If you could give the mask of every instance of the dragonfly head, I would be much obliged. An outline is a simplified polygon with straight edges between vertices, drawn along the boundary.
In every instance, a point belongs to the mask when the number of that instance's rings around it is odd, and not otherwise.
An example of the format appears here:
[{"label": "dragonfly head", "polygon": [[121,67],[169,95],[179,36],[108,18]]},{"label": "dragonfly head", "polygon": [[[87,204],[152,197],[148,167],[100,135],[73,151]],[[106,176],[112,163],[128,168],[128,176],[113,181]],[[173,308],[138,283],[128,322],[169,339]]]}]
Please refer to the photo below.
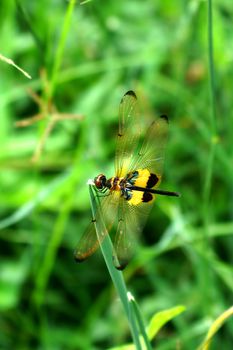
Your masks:
[{"label": "dragonfly head", "polygon": [[94,181],[96,188],[101,190],[102,189],[106,187],[107,179],[106,181],[106,176],[102,174],[98,175],[98,176],[94,178]]}]

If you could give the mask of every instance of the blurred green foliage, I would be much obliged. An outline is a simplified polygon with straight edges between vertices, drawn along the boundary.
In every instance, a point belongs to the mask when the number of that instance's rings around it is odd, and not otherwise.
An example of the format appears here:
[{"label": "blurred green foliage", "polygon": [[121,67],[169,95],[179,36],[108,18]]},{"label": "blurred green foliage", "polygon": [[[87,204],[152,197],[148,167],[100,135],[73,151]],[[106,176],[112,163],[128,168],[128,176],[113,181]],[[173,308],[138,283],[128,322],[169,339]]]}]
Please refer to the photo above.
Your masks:
[{"label": "blurred green foliage", "polygon": [[[232,265],[233,261],[233,119],[232,96],[233,69],[232,60],[232,27],[233,13],[231,0],[214,0],[213,15],[216,127],[213,128],[213,106],[211,102],[208,50],[207,1],[195,0],[186,1],[124,0],[103,2],[95,0],[83,4],[62,0],[39,1],[17,0],[2,0],[0,8],[0,54],[10,58],[33,77],[29,80],[12,66],[0,61],[1,80],[0,87],[0,138],[1,142],[0,163],[0,229],[1,249],[0,268],[0,349],[105,349],[131,341],[126,317],[114,291],[101,255],[97,253],[86,262],[77,266],[73,259],[73,249],[89,221],[91,215],[86,180],[102,172],[112,177],[113,171],[118,105],[123,94],[130,89],[136,90],[155,115],[168,114],[171,122],[162,188],[182,192],[182,198],[158,198],[143,234],[141,248],[124,273],[127,286],[136,297],[146,324],[156,312],[182,304],[188,309],[162,329],[156,337],[156,349],[195,349],[202,341],[212,320],[232,305],[233,281]],[[230,320],[214,338],[212,349],[232,349],[233,324]],[[32,158],[53,118],[59,114],[62,118],[55,123],[34,163]],[[38,114],[42,119],[25,127],[18,127],[14,124]]]}]

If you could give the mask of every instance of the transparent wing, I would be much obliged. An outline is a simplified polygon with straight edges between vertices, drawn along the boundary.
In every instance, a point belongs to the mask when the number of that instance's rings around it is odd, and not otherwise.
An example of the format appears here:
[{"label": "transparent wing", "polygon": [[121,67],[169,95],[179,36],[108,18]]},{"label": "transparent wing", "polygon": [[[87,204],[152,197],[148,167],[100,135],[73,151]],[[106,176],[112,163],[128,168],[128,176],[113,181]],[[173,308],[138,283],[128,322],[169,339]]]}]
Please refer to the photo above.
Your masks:
[{"label": "transparent wing", "polygon": [[[117,176],[122,176],[135,170],[142,169],[148,169],[150,173],[157,175],[160,180],[162,175],[166,142],[168,134],[168,120],[166,116],[162,116],[154,121],[143,135],[141,127],[138,121],[137,103],[132,100],[137,98],[129,92],[123,98],[120,110],[119,132],[117,144],[116,165]],[[146,203],[142,202],[136,205],[131,204],[123,198],[120,199],[118,210],[118,222],[114,244],[114,263],[117,269],[124,269],[133,254],[135,241],[142,230],[145,224],[153,203],[155,195],[150,194],[153,196],[153,200]],[[141,140],[144,135],[144,141]],[[157,187],[160,181],[158,181]]]},{"label": "transparent wing", "polygon": [[168,130],[168,118],[163,115],[152,123],[146,132],[144,140],[140,149],[137,156],[132,163],[128,171],[131,171],[139,169],[148,169],[151,173],[156,174],[160,179],[162,175],[164,159],[166,142],[167,142]]},{"label": "transparent wing", "polygon": [[124,269],[133,255],[137,239],[143,229],[150,211],[152,207],[152,202],[148,203],[143,203],[143,202],[136,206],[130,205],[127,201],[122,199],[120,202],[118,209],[118,219],[119,217],[114,244],[114,248],[113,261],[116,268],[120,270]]},{"label": "transparent wing", "polygon": [[[118,197],[119,197],[120,193],[111,191],[105,196],[100,198],[100,205],[98,208],[96,215],[92,220],[92,221],[89,225],[86,230],[81,237],[74,252],[74,257],[77,262],[82,262],[94,253],[102,242],[110,230],[113,225],[116,218],[117,209],[119,201]],[[100,235],[98,238],[96,232],[96,226]]]},{"label": "transparent wing", "polygon": [[128,91],[123,97],[120,104],[119,111],[119,127],[118,131],[116,149],[115,166],[116,176],[121,177],[125,175],[130,165],[134,158],[135,152],[135,147],[137,146],[139,137],[141,133],[141,129],[139,121],[139,115],[137,99],[136,94],[132,91]]}]

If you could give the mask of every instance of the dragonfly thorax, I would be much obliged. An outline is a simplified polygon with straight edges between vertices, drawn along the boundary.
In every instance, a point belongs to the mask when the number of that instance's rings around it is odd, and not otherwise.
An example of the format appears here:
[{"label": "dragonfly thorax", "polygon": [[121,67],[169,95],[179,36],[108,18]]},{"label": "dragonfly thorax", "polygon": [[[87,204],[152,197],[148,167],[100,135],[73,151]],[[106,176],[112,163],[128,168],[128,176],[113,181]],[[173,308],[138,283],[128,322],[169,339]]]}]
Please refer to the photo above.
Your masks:
[{"label": "dragonfly thorax", "polygon": [[127,185],[127,182],[125,178],[116,176],[109,179],[108,180],[104,174],[100,174],[94,178],[94,183],[96,187],[98,190],[103,191],[108,189],[112,191],[121,191],[123,195],[123,193]]}]

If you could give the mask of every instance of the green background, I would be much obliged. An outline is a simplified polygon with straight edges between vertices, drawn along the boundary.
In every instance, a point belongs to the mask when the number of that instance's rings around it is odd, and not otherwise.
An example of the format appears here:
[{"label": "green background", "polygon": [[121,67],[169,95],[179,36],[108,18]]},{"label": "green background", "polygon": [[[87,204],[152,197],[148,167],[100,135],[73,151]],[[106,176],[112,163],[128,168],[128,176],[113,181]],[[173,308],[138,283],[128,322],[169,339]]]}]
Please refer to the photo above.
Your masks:
[{"label": "green background", "polygon": [[[181,192],[182,198],[159,197],[154,206],[140,241],[140,249],[124,272],[127,287],[136,298],[146,325],[156,312],[181,304],[186,306],[187,310],[161,329],[153,343],[155,349],[195,349],[203,340],[212,321],[232,305],[233,277],[233,110],[232,106],[233,76],[232,32],[233,14],[232,2],[216,0],[213,4],[214,71],[215,89],[211,89],[209,50],[210,45],[207,1],[133,0],[76,2],[73,9],[69,1],[61,0],[40,1],[18,0],[2,0],[0,8],[0,54],[12,59],[32,76],[31,81],[13,67],[0,61],[0,300],[0,349],[105,349],[132,341],[124,312],[113,286],[101,254],[97,253],[83,264],[76,264],[73,259],[73,251],[91,216],[87,180],[102,172],[109,177],[113,175],[115,141],[119,102],[123,94],[130,89],[135,90],[155,116],[166,113],[171,121],[162,188]],[[233,323],[230,319],[214,338],[212,349],[231,349],[233,340]],[[56,115],[55,109],[66,118],[55,123],[36,162],[32,162],[33,155],[48,126]],[[26,127],[17,127],[15,123],[39,114],[44,118]],[[41,97],[39,105],[32,99],[32,91]]]}]

